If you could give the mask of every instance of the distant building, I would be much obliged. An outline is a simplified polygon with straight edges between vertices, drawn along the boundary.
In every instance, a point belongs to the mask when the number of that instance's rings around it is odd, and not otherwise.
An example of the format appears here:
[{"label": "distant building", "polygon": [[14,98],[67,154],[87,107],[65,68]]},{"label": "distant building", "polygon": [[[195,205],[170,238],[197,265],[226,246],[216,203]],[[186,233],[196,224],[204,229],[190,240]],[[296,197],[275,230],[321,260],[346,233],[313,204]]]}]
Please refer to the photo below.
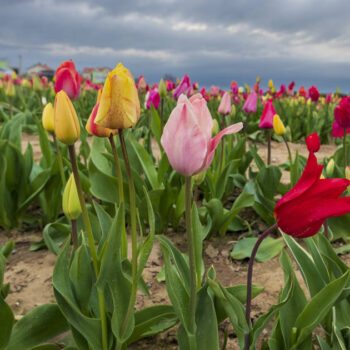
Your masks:
[{"label": "distant building", "polygon": [[103,67],[101,68],[84,68],[83,73],[82,75],[84,79],[88,79],[97,84],[104,83],[105,80],[108,74],[111,70],[111,69],[107,67]]},{"label": "distant building", "polygon": [[53,76],[55,72],[52,68],[44,64],[38,63],[32,66],[27,69],[27,74],[31,76],[31,75],[36,74],[40,75]]}]

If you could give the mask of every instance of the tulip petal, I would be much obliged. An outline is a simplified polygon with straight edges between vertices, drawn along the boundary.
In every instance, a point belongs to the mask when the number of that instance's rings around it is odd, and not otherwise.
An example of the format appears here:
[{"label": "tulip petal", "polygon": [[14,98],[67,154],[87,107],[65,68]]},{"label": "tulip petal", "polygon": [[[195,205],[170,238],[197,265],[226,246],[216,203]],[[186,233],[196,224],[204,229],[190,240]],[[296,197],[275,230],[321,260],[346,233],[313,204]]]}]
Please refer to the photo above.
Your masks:
[{"label": "tulip petal", "polygon": [[[206,135],[207,139],[211,139],[212,133],[213,124],[213,120],[205,100],[200,93],[193,95],[189,100],[191,103],[194,110],[194,113],[197,118],[197,121],[202,132]],[[180,95],[179,101],[181,100],[181,96]]]},{"label": "tulip petal", "polygon": [[168,157],[168,159],[173,168],[181,174],[187,176],[195,174],[201,167],[205,158],[207,147],[207,139],[201,131],[196,118],[188,102],[177,106],[171,114],[167,123],[164,128],[163,134],[161,138],[161,143]]},{"label": "tulip petal", "polygon": [[208,146],[207,154],[203,166],[200,170],[200,172],[206,170],[210,165],[212,161],[215,154],[215,150],[219,143],[221,139],[224,135],[236,133],[240,131],[243,127],[243,125],[240,121],[239,123],[234,124],[226,128],[219,133],[212,139],[211,140]]}]

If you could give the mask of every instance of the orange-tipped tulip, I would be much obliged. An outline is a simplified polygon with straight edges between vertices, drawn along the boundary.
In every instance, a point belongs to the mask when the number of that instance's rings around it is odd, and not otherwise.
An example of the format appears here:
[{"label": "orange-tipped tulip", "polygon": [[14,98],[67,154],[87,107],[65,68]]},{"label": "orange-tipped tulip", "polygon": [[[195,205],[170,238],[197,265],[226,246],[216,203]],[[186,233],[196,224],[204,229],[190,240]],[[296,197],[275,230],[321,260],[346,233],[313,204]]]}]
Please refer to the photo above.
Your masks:
[{"label": "orange-tipped tulip", "polygon": [[71,101],[65,92],[62,90],[57,93],[55,100],[54,113],[54,128],[56,136],[60,141],[68,145],[72,145],[76,142],[80,135],[80,127],[77,115],[73,105]]},{"label": "orange-tipped tulip", "polygon": [[103,89],[101,97],[100,104],[96,118],[95,123],[106,128],[113,129],[125,129],[135,126],[140,117],[140,104],[137,91],[134,80],[130,72],[120,62],[115,69],[108,74]]},{"label": "orange-tipped tulip", "polygon": [[87,130],[89,134],[99,137],[109,137],[112,133],[113,135],[117,134],[118,130],[114,129],[105,128],[95,123],[95,119],[99,108],[100,103],[97,103],[91,113],[86,125],[86,130]]},{"label": "orange-tipped tulip", "polygon": [[52,132],[54,131],[54,109],[51,103],[49,103],[44,107],[42,115],[42,124],[45,130]]}]

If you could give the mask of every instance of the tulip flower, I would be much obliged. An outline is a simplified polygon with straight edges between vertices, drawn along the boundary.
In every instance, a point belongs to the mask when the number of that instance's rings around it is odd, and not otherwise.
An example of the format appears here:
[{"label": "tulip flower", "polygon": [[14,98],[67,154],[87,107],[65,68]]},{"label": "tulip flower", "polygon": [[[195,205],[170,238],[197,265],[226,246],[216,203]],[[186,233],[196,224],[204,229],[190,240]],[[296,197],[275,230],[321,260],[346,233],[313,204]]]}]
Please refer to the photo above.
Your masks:
[{"label": "tulip flower", "polygon": [[81,93],[80,78],[79,73],[76,71],[75,66],[72,60],[70,60],[62,63],[57,69],[55,75],[55,89],[56,93],[62,90],[65,91],[69,98],[74,100],[79,98]]},{"label": "tulip flower", "polygon": [[306,144],[309,151],[309,152],[313,152],[313,153],[317,152],[320,148],[320,141],[319,136],[315,131],[314,133],[307,136],[306,139]]},{"label": "tulip flower", "polygon": [[173,97],[176,99],[178,99],[182,93],[183,94],[188,95],[191,89],[191,85],[189,77],[188,77],[186,73],[185,75],[179,84],[175,89],[173,92]]},{"label": "tulip flower", "polygon": [[5,95],[11,98],[15,96],[16,94],[15,86],[14,85],[12,81],[13,80],[8,80],[5,91]]},{"label": "tulip flower", "polygon": [[289,85],[288,87],[287,94],[290,96],[294,95],[294,87],[295,83],[293,80]]},{"label": "tulip flower", "polygon": [[213,97],[217,97],[219,96],[220,88],[217,86],[213,86],[215,85],[211,86],[210,91],[210,92]]},{"label": "tulip flower", "polygon": [[114,129],[105,128],[95,123],[96,116],[99,108],[100,103],[98,102],[93,109],[90,115],[86,125],[86,130],[87,130],[89,134],[99,137],[109,137],[112,133],[112,135],[116,135],[118,131],[117,129],[112,130]]},{"label": "tulip flower", "polygon": [[349,128],[350,126],[350,97],[343,97],[341,100],[339,105],[335,108],[334,112],[334,116],[336,121],[340,127],[345,128]]},{"label": "tulip flower", "polygon": [[256,112],[257,108],[257,102],[258,96],[254,90],[249,94],[249,95],[247,98],[245,103],[242,109],[244,111],[252,114]]},{"label": "tulip flower", "polygon": [[65,215],[71,220],[75,220],[79,217],[82,212],[79,200],[76,184],[75,182],[73,173],[72,173],[69,178],[66,185],[63,193],[62,204],[62,208]]},{"label": "tulip flower", "polygon": [[329,93],[325,95],[327,96],[326,97],[325,102],[327,103],[331,103],[332,98],[330,93]]},{"label": "tulip flower", "polygon": [[299,90],[299,96],[306,97],[306,93],[307,94],[305,89],[304,86],[301,86]]},{"label": "tulip flower", "polygon": [[42,122],[43,126],[46,131],[53,132],[54,130],[54,109],[51,103],[49,103],[44,107],[42,115]]},{"label": "tulip flower", "polygon": [[148,92],[148,96],[146,100],[146,109],[150,109],[151,108],[151,104],[153,104],[154,108],[157,110],[158,110],[160,101],[160,96],[158,90],[159,89],[153,89]]},{"label": "tulip flower", "polygon": [[231,98],[230,94],[226,91],[225,91],[220,103],[219,108],[218,106],[218,111],[219,113],[224,115],[232,113],[231,112]]},{"label": "tulip flower", "polygon": [[[344,131],[345,129],[340,126],[337,122],[333,122],[332,131],[332,135],[335,139],[336,138],[344,137]],[[350,132],[350,128],[346,128],[346,134],[349,134]]]},{"label": "tulip flower", "polygon": [[238,84],[234,81],[232,81],[231,84],[231,90],[233,94],[233,95],[237,95],[239,91],[238,92],[239,88],[238,90]]},{"label": "tulip flower", "polygon": [[273,100],[271,99],[267,101],[264,107],[263,113],[262,113],[259,125],[260,128],[268,129],[272,129],[273,127],[273,119],[276,112],[273,105]]},{"label": "tulip flower", "polygon": [[344,215],[350,212],[350,197],[340,197],[348,186],[350,185],[350,181],[346,179],[320,179],[323,167],[322,165],[318,165],[316,157],[313,152],[310,152],[305,169],[301,177],[295,186],[279,200],[275,207],[274,214],[278,225],[285,233],[298,238],[305,238],[316,234],[319,230],[326,218],[331,217]]},{"label": "tulip flower", "polygon": [[100,104],[96,118],[95,123],[106,128],[113,129],[125,129],[135,126],[140,117],[140,104],[138,94],[134,80],[129,70],[119,63],[115,69],[108,74],[103,89],[101,97]]},{"label": "tulip flower", "polygon": [[173,168],[181,174],[187,176],[197,174],[207,169],[210,165],[213,159],[217,145],[223,136],[227,134],[232,134],[241,130],[243,126],[242,123],[234,124],[223,130],[213,139],[211,137],[213,125],[213,121],[205,100],[201,94],[197,94],[188,99],[185,95],[181,95],[164,128],[163,134],[161,138],[161,143],[168,157],[168,159]]},{"label": "tulip flower", "polygon": [[60,141],[68,145],[72,145],[76,142],[80,135],[80,127],[77,115],[73,105],[71,101],[63,89],[61,91],[57,93],[55,100],[54,109],[54,128],[56,136]]},{"label": "tulip flower", "polygon": [[166,85],[163,79],[161,79],[159,83],[159,94],[162,99],[164,99],[165,98],[167,94],[167,90]]},{"label": "tulip flower", "polygon": [[140,76],[137,83],[137,89],[140,91],[145,91],[147,86],[146,80],[145,79],[143,75],[140,75]]},{"label": "tulip flower", "polygon": [[319,92],[318,91],[317,87],[313,86],[311,86],[308,91],[309,95],[309,96],[313,102],[317,102],[320,96]]},{"label": "tulip flower", "polygon": [[286,132],[286,131],[285,127],[278,114],[275,114],[273,118],[273,128],[276,134],[281,136],[285,134]]},{"label": "tulip flower", "polygon": [[272,79],[271,78],[268,82],[268,86],[271,91],[274,87],[274,84]]}]

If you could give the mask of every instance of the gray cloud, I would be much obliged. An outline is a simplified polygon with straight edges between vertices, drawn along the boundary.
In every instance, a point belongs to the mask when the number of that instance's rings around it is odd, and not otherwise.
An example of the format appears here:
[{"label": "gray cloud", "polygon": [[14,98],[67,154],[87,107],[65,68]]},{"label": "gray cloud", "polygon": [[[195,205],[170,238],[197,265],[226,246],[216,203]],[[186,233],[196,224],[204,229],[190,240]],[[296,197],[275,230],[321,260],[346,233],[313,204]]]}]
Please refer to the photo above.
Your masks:
[{"label": "gray cloud", "polygon": [[338,86],[345,92],[349,92],[350,64],[350,23],[348,19],[350,4],[347,0],[320,1],[284,0],[248,1],[244,0],[222,1],[135,0],[126,2],[111,0],[98,2],[90,0],[15,0],[0,0],[0,58],[8,58],[11,65],[17,65],[19,55],[23,56],[23,69],[41,60],[54,68],[64,60],[72,58],[80,71],[87,66],[115,66],[120,59],[136,75],[143,74],[149,82],[158,81],[166,72],[181,77],[185,72],[202,85],[216,84],[227,88],[233,79],[241,84],[245,82],[252,84],[259,73],[265,85],[270,77],[278,84],[295,80],[298,86],[316,84],[324,91],[334,90]]}]

